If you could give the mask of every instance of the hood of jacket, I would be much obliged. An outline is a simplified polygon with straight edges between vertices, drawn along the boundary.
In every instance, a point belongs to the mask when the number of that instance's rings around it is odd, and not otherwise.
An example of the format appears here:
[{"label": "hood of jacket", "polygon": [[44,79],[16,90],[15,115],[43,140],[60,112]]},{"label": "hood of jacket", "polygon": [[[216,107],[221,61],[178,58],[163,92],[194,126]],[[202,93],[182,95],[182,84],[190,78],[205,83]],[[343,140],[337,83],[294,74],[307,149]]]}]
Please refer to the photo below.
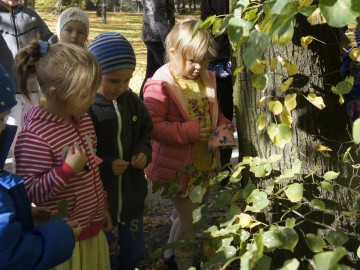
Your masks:
[{"label": "hood of jacket", "polygon": [[[179,108],[184,118],[191,121],[189,114],[189,109],[185,95],[182,89],[174,80],[174,78],[169,69],[169,64],[165,64],[160,68],[156,71],[152,78],[147,81],[146,85],[149,86],[154,85],[165,86],[168,90],[170,95]],[[204,86],[205,86],[207,98],[208,98],[211,110],[211,123],[213,128],[217,127],[218,116],[219,116],[217,96],[216,95],[216,74],[213,72],[207,71],[201,73],[200,78]],[[146,90],[146,87],[144,87],[144,94]]]}]

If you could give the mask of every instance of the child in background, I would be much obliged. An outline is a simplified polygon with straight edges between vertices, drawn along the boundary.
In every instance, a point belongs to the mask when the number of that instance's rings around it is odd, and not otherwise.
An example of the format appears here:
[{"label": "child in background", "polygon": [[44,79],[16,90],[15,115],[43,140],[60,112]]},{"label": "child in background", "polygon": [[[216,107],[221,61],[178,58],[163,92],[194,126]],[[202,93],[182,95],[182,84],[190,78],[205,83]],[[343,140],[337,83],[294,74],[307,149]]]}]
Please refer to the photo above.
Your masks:
[{"label": "child in background", "polygon": [[[21,131],[24,121],[24,115],[31,106],[39,104],[39,87],[35,77],[27,81],[30,99],[26,99],[20,90],[16,76],[16,68],[15,57],[19,50],[29,44],[34,39],[38,39],[46,41],[53,39],[54,35],[49,29],[41,17],[32,9],[21,4],[19,0],[0,0],[0,56],[0,63],[10,76],[15,84],[17,104],[11,109],[11,113],[7,116],[6,123],[10,125],[14,125],[18,126],[17,132]],[[9,154],[9,158],[13,158],[14,147],[15,143],[14,141]],[[15,163],[11,164],[15,172]]]},{"label": "child in background", "polygon": [[[187,19],[175,25],[166,39],[166,51],[168,63],[161,67],[144,86],[144,102],[150,113],[154,124],[152,136],[152,161],[146,169],[147,176],[155,184],[167,183],[172,180],[178,183],[180,192],[171,200],[178,216],[173,223],[170,233],[168,243],[172,243],[181,237],[190,240],[195,240],[195,231],[192,216],[195,206],[187,195],[189,175],[181,174],[182,167],[191,166],[195,169],[193,177],[206,181],[216,174],[215,168],[220,166],[218,149],[214,149],[215,153],[209,150],[208,143],[211,133],[216,127],[223,124],[232,125],[219,111],[216,96],[216,80],[215,75],[207,70],[209,58],[215,56],[217,47],[215,40],[208,31],[200,31],[192,38],[194,28],[197,22],[195,19]],[[175,250],[175,264],[170,258],[174,258],[169,249],[164,254],[164,261],[168,265],[181,270],[189,268],[192,264],[192,255],[187,251]]]},{"label": "child in background", "polygon": [[80,223],[82,230],[74,249],[73,255],[69,260],[53,269],[91,270],[110,269],[108,247],[106,237],[103,230],[112,230],[111,220],[107,207],[106,197],[100,177],[98,167],[99,159],[95,156],[96,142],[96,135],[91,120],[87,112],[93,102],[95,94],[101,82],[101,69],[94,56],[85,49],[72,44],[60,44],[50,45],[46,42],[34,41],[18,53],[16,58],[18,65],[17,71],[24,95],[28,97],[28,91],[25,82],[29,76],[36,76],[42,92],[47,100],[40,106],[32,107],[25,116],[25,126],[19,134],[15,149],[15,157],[17,164],[17,173],[25,179],[25,187],[31,201],[38,205],[44,206],[55,212],[60,204],[67,209],[64,214],[66,220],[76,220]]},{"label": "child in background", "polygon": [[[224,116],[231,121],[233,120],[233,86],[231,66],[231,46],[227,34],[218,35],[215,39],[218,45],[217,55],[209,64],[208,69],[214,71],[216,75],[216,91],[220,109]],[[224,15],[229,14],[229,1],[219,0],[202,0],[200,8],[201,10],[201,18],[204,22],[207,17],[214,15]],[[229,148],[220,148],[220,154],[221,166],[226,170],[230,171],[231,165],[232,148],[228,147]]]},{"label": "child in background", "polygon": [[89,32],[89,21],[87,16],[85,12],[78,8],[74,7],[70,7],[62,12],[58,20],[56,31],[60,43],[72,43],[85,48],[88,40]]},{"label": "child in background", "polygon": [[31,208],[23,184],[23,180],[20,176],[9,173],[3,170],[6,158],[11,145],[16,133],[16,126],[5,125],[4,119],[12,107],[16,105],[14,85],[10,78],[0,64],[0,173],[0,269],[28,269],[34,270],[47,269],[63,262],[71,256],[77,238],[81,232],[81,228],[76,221],[70,221],[66,223],[62,220],[58,219],[54,219],[44,224],[33,227],[32,212],[35,219],[37,214],[39,218],[49,217],[49,211],[45,208]]},{"label": "child in background", "polygon": [[[136,267],[145,252],[143,224],[144,201],[147,194],[147,183],[144,173],[144,169],[151,160],[151,137],[152,123],[149,113],[140,99],[129,87],[129,83],[133,75],[136,63],[134,51],[130,43],[123,35],[113,32],[107,32],[97,36],[89,45],[89,51],[95,55],[102,68],[103,79],[95,97],[95,101],[89,112],[94,124],[98,141],[97,153],[104,162],[100,166],[100,173],[105,189],[108,193],[109,207],[113,224],[119,224],[113,233],[108,235],[113,259],[113,269],[132,270]],[[116,244],[117,240],[120,247],[119,255],[116,255]]]}]

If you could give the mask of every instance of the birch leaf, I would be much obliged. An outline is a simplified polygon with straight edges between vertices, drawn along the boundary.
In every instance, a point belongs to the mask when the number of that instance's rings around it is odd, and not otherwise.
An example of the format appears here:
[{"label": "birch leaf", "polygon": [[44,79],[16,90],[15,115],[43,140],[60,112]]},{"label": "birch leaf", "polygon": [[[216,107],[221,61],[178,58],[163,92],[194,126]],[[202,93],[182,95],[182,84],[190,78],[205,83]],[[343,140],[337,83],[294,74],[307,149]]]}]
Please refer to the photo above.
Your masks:
[{"label": "birch leaf", "polygon": [[278,63],[278,59],[277,58],[273,58],[270,63],[270,71],[275,71],[277,67]]},{"label": "birch leaf", "polygon": [[283,110],[283,104],[282,106],[281,102],[277,101],[270,101],[269,104],[269,110],[275,115],[279,115]]},{"label": "birch leaf", "polygon": [[263,96],[265,97],[261,97],[261,99],[260,99],[258,104],[258,108],[262,108],[266,101],[267,97]]},{"label": "birch leaf", "polygon": [[322,97],[316,96],[316,94],[314,93],[309,93],[307,97],[305,98],[316,107],[321,110],[325,108],[326,107],[325,105]]},{"label": "birch leaf", "polygon": [[258,91],[264,91],[266,88],[268,84],[268,76],[265,74],[258,75],[254,74],[251,76],[252,82],[252,86]]},{"label": "birch leaf", "polygon": [[287,94],[285,97],[284,104],[288,112],[291,112],[295,107],[296,109],[297,104],[296,100],[297,94],[295,93],[291,94]]},{"label": "birch leaf", "polygon": [[289,114],[287,110],[283,110],[280,115],[281,123],[282,123],[288,126],[289,127],[291,127],[293,120],[292,116]]},{"label": "birch leaf", "polygon": [[265,71],[266,64],[268,64],[268,61],[264,60],[260,61],[259,59],[255,59],[257,60],[253,62],[250,67],[250,70],[254,73],[258,75],[263,74]]},{"label": "birch leaf", "polygon": [[302,37],[301,40],[301,45],[304,49],[308,49],[308,45],[313,41],[313,37],[311,36],[304,36],[306,37]]},{"label": "birch leaf", "polygon": [[291,77],[288,79],[279,86],[281,87],[279,87],[281,91],[285,92],[289,88],[293,81],[293,77]]},{"label": "birch leaf", "polygon": [[266,113],[262,113],[257,120],[256,124],[258,129],[259,130],[263,130],[265,128],[266,124],[267,116],[266,118]]}]

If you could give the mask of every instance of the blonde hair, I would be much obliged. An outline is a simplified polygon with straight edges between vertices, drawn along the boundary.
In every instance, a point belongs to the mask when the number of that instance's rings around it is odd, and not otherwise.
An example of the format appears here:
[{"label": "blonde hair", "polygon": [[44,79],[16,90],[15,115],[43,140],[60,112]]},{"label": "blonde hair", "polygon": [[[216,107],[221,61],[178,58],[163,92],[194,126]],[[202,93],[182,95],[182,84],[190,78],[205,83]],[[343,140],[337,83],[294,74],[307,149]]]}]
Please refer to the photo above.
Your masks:
[{"label": "blonde hair", "polygon": [[27,80],[31,77],[36,76],[42,93],[47,97],[50,88],[55,87],[58,91],[58,98],[64,100],[74,99],[78,100],[78,104],[81,105],[82,99],[78,97],[91,95],[97,90],[101,82],[102,78],[101,68],[96,59],[89,51],[79,46],[72,44],[61,44],[49,45],[48,51],[41,55],[39,41],[34,40],[27,46],[21,49],[16,56],[17,68],[17,75],[20,82],[20,87],[22,92],[29,101],[30,94],[27,85]]},{"label": "blonde hair", "polygon": [[[165,41],[166,51],[166,62],[169,62],[171,71],[176,75],[181,74],[187,58],[191,58],[198,62],[201,62],[206,59],[215,57],[217,54],[217,50],[218,46],[214,38],[209,31],[205,30],[200,30],[193,36],[194,29],[198,21],[192,18],[188,18],[176,24],[167,36]],[[177,58],[171,57],[170,50],[173,49],[177,52],[176,54]]]}]

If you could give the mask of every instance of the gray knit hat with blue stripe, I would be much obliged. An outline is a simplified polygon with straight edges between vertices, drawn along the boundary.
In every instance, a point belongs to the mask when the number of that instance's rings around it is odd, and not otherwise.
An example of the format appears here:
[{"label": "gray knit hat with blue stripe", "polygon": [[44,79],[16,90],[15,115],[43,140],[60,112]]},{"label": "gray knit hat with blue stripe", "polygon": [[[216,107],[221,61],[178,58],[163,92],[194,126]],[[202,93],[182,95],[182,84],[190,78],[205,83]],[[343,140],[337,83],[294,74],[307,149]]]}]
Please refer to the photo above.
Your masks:
[{"label": "gray knit hat with blue stripe", "polygon": [[135,54],[133,48],[128,40],[122,35],[118,33],[114,32],[105,32],[95,37],[93,41],[89,44],[88,48],[91,53],[94,54],[101,66],[103,74],[123,69],[131,69],[135,70],[136,62]]},{"label": "gray knit hat with blue stripe", "polygon": [[3,67],[0,64],[0,113],[4,112],[11,109],[13,107],[17,104],[17,102],[15,98],[15,88],[14,84],[12,80]]}]

